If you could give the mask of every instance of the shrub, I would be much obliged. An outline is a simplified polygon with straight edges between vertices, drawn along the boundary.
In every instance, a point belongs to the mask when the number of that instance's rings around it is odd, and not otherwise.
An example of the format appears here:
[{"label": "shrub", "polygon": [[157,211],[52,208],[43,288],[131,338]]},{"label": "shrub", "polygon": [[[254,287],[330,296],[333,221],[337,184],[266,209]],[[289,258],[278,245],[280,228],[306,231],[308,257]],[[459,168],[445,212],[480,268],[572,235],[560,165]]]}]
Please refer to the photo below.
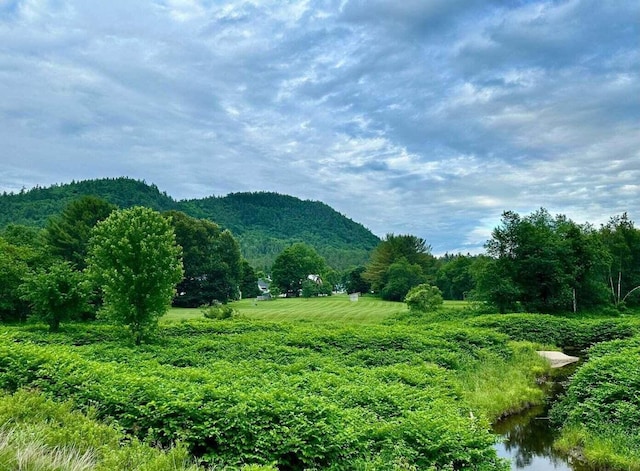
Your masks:
[{"label": "shrub", "polygon": [[225,319],[229,319],[233,317],[238,315],[238,312],[234,310],[231,306],[223,304],[216,300],[214,300],[210,305],[202,306],[201,311],[205,318],[221,320]]},{"label": "shrub", "polygon": [[634,325],[631,321],[624,319],[576,319],[540,314],[508,314],[476,317],[468,320],[469,324],[474,326],[491,328],[509,335],[512,339],[536,342],[540,344],[555,345],[562,348],[583,350],[599,342],[630,337],[634,334]]},{"label": "shrub", "polygon": [[194,465],[185,447],[181,446],[162,451],[125,436],[113,427],[98,422],[91,417],[72,410],[70,403],[58,404],[35,392],[19,391],[13,395],[0,395],[0,423],[7,424],[0,432],[0,469],[25,469],[77,471],[128,471],[132,469],[154,471],[196,471],[200,468]]},{"label": "shrub", "polygon": [[405,302],[412,313],[422,313],[434,311],[441,307],[443,303],[442,293],[438,287],[427,284],[421,284],[410,289],[405,298]]},{"label": "shrub", "polygon": [[603,469],[640,469],[640,395],[640,338],[636,337],[630,341],[624,342],[617,341],[597,347],[590,352],[591,359],[578,369],[572,378],[565,396],[551,410],[551,418],[555,424],[563,426],[560,446],[567,451],[579,447],[587,461]]},{"label": "shrub", "polygon": [[165,329],[162,343],[126,347],[114,341],[75,347],[63,344],[75,341],[75,332],[65,341],[63,332],[54,339],[58,345],[34,344],[27,340],[34,333],[20,330],[0,335],[0,387],[11,391],[23,387],[37,388],[50,397],[65,397],[84,409],[94,408],[97,417],[115,422],[125,431],[151,443],[169,446],[179,439],[200,459],[216,466],[275,465],[282,469],[393,469],[392,462],[423,469],[500,469],[486,421],[470,416],[468,404],[459,392],[456,370],[471,370],[481,356],[490,354],[498,360],[511,354],[505,336],[478,330],[416,331],[405,326],[371,326],[366,329],[333,325],[321,326],[298,326],[251,322],[210,323],[204,321],[179,323]]}]

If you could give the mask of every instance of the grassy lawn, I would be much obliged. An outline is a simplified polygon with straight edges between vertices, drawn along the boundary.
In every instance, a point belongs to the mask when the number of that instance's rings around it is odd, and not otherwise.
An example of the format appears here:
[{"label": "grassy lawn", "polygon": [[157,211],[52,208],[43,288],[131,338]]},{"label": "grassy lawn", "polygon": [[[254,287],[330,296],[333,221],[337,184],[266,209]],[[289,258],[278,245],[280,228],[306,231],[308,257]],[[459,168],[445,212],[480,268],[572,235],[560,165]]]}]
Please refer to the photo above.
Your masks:
[{"label": "grassy lawn", "polygon": [[[357,302],[350,301],[349,296],[345,295],[335,295],[335,296],[315,298],[281,298],[271,301],[255,301],[255,299],[247,299],[231,303],[232,307],[247,318],[274,321],[317,322],[337,322],[357,324],[373,324],[378,323],[391,316],[406,311],[406,305],[402,303],[384,301],[379,298],[366,296],[359,298]],[[171,308],[163,318],[164,321],[201,318],[202,314],[199,309]],[[468,303],[464,301],[445,301],[444,308],[463,309]]]}]

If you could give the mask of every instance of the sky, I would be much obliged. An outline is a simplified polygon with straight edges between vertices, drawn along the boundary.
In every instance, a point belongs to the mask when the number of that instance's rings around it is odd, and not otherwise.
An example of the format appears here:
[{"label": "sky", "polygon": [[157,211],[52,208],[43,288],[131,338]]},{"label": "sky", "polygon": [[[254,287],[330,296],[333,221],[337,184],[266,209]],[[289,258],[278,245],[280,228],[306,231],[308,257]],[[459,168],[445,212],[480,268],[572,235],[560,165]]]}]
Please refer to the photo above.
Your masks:
[{"label": "sky", "polygon": [[636,0],[501,1],[497,0],[280,0],[246,1],[155,0],[0,0],[0,192],[94,178],[125,176],[153,183],[177,200],[248,191],[271,191],[324,202],[382,237],[390,233],[423,237],[436,255],[448,252],[479,253],[506,209],[526,215],[542,207],[580,223],[600,224],[625,211],[640,226],[640,3]]}]

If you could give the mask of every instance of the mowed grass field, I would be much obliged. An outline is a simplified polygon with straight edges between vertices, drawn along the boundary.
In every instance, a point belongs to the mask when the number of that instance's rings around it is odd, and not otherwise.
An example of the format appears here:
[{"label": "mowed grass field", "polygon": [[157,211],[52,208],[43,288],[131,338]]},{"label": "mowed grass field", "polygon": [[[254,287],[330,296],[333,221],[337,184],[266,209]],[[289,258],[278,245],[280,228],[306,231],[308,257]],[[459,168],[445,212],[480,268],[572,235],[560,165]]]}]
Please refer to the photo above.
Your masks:
[{"label": "mowed grass field", "polygon": [[[229,304],[243,316],[252,319],[292,322],[335,322],[355,324],[375,324],[393,316],[407,311],[405,303],[384,301],[379,298],[370,296],[360,296],[357,302],[351,301],[348,295],[335,295],[330,297],[308,298],[281,298],[269,301],[257,301],[253,298],[234,302]],[[173,308],[161,319],[165,321],[172,321],[186,319],[200,318],[204,316],[200,309]],[[464,301],[445,301],[444,308],[463,308],[469,304]]]}]

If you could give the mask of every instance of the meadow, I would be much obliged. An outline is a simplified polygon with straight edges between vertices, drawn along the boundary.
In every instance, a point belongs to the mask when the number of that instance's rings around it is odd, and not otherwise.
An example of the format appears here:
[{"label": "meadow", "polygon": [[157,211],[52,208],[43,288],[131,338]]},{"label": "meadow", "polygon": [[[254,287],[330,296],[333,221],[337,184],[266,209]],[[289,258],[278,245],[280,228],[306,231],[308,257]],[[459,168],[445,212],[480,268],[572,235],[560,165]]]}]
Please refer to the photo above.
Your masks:
[{"label": "meadow", "polygon": [[[252,298],[230,303],[241,315],[249,319],[279,322],[345,322],[351,324],[376,324],[400,314],[407,313],[406,304],[382,300],[378,297],[368,296],[360,296],[357,302],[350,301],[349,295],[336,295],[328,297],[300,298],[285,298],[269,301],[257,301]],[[179,308],[171,308],[162,320],[167,321],[183,320],[201,318],[202,314],[201,309]],[[460,310],[469,306],[469,302],[461,301],[445,301],[444,308],[450,310]]]},{"label": "meadow", "polygon": [[[624,319],[592,319],[586,322],[539,315],[485,316],[458,302],[433,315],[412,315],[402,305],[364,296],[354,303],[345,296],[309,299],[247,300],[232,303],[239,315],[229,320],[204,319],[200,310],[173,310],[163,319],[154,339],[140,346],[133,345],[124,330],[102,323],[66,324],[58,334],[49,333],[43,325],[4,326],[0,331],[0,387],[7,394],[2,403],[14,405],[0,410],[9,451],[22,443],[17,439],[37,430],[36,455],[54,460],[54,449],[80,464],[78,469],[194,469],[195,464],[216,469],[277,470],[506,470],[509,466],[496,457],[489,423],[545,400],[539,384],[549,373],[549,366],[534,350],[568,342],[585,347],[603,340],[630,339],[636,331],[636,325]],[[91,427],[108,437],[104,447],[83,437]],[[572,416],[572,404],[567,403],[558,417]]]}]

